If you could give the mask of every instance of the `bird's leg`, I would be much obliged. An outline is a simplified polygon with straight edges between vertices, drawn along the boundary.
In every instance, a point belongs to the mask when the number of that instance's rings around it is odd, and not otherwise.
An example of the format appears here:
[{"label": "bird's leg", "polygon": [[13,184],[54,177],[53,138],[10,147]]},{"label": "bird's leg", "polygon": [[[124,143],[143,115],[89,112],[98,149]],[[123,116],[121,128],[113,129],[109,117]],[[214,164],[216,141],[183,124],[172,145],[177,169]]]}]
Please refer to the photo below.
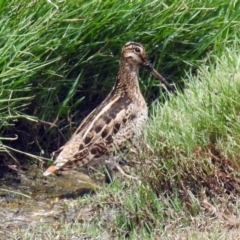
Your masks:
[{"label": "bird's leg", "polygon": [[118,162],[120,158],[116,156],[112,156],[108,158],[105,162],[106,165],[108,169],[112,170],[112,169],[116,168],[122,176],[128,177],[129,178],[134,179],[139,181],[140,180],[136,177],[134,177],[125,173],[123,169],[122,169],[118,163]]},{"label": "bird's leg", "polygon": [[145,149],[152,153],[154,153],[154,151],[153,150],[147,142],[143,140],[144,141],[141,141],[140,145],[139,142],[133,143],[131,151],[136,154],[142,153],[142,150]]},{"label": "bird's leg", "polygon": [[112,169],[110,169],[106,164],[105,166],[104,172],[105,178],[105,182],[108,183],[112,183],[113,180]]}]

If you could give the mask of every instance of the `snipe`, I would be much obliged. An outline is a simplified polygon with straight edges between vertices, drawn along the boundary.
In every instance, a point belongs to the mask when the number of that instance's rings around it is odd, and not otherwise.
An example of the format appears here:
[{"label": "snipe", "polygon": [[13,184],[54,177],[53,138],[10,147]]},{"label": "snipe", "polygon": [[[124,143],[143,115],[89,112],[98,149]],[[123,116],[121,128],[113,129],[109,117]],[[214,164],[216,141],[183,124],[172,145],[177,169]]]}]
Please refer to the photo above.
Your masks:
[{"label": "snipe", "polygon": [[152,65],[148,62],[146,52],[141,44],[133,42],[128,42],[123,48],[122,50],[119,70],[114,88],[103,102],[85,118],[81,124],[68,142],[63,146],[61,151],[53,165],[48,168],[43,174],[46,176],[58,170],[65,170],[83,166],[103,163],[112,159],[114,159],[115,152],[124,148],[127,142],[132,140],[132,138],[140,133],[142,125],[147,119],[148,111],[146,103],[141,93],[139,86],[139,67],[142,66],[148,69],[153,75],[164,83],[169,88],[171,88],[165,80],[158,72],[153,69]]}]

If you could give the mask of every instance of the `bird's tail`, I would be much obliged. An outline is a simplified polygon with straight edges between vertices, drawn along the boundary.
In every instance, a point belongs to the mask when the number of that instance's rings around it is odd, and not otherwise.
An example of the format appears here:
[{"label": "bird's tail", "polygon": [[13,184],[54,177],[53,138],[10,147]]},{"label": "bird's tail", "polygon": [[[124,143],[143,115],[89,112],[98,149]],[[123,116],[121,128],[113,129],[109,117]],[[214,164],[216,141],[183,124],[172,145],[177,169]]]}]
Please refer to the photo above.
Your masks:
[{"label": "bird's tail", "polygon": [[53,165],[49,167],[43,174],[45,176],[47,176],[53,173],[57,170],[59,169],[55,166]]}]

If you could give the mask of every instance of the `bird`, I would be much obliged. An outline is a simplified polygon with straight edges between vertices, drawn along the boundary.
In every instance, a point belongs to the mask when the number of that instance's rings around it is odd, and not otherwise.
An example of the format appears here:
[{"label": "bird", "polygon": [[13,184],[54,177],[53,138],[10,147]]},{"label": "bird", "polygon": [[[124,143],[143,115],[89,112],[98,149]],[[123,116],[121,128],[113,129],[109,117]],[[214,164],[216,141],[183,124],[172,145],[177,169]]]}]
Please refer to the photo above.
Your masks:
[{"label": "bird", "polygon": [[[142,44],[135,42],[127,42],[122,49],[118,72],[115,84],[112,90],[101,104],[97,107],[85,118],[67,143],[60,149],[61,151],[55,161],[42,175],[47,176],[59,170],[66,171],[78,167],[89,166],[114,162],[117,152],[125,148],[128,143],[130,143],[141,134],[143,125],[147,121],[148,115],[148,109],[147,104],[141,92],[139,84],[139,70],[141,66],[145,68],[150,72],[170,89],[172,88],[168,83],[153,67],[148,60],[146,52]],[[118,169],[120,170],[119,165],[115,163]]]}]

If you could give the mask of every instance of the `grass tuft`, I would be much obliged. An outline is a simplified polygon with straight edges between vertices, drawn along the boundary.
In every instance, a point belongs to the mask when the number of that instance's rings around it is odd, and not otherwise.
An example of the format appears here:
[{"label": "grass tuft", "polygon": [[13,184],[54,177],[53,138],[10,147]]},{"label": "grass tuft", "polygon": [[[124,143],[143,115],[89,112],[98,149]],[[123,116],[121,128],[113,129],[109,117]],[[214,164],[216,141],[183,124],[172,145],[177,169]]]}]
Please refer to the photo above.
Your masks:
[{"label": "grass tuft", "polygon": [[215,57],[214,64],[210,63],[200,67],[197,76],[189,75],[184,93],[179,92],[176,96],[172,95],[167,102],[162,104],[158,102],[153,105],[153,115],[148,125],[148,138],[151,145],[155,152],[147,174],[148,178],[152,183],[158,194],[167,190],[180,192],[184,197],[189,197],[189,190],[196,194],[199,193],[202,188],[211,195],[215,195],[227,192],[239,192],[240,175],[239,174],[240,167],[239,160],[240,130],[239,125],[240,99],[239,95],[240,87],[240,69],[239,52],[235,49],[228,49],[224,55],[220,58]]}]

